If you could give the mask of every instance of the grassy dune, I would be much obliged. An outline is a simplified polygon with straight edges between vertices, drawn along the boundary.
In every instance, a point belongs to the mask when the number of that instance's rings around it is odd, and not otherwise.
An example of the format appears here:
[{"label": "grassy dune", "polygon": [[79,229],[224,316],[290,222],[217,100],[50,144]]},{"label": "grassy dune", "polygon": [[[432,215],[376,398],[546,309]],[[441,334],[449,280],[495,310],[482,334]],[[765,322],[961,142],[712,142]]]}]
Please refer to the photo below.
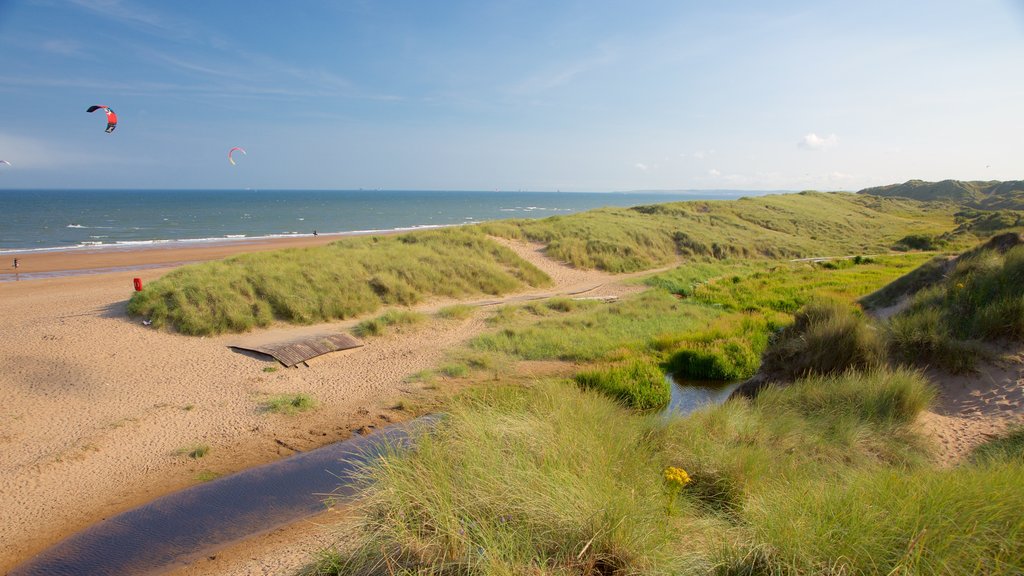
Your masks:
[{"label": "grassy dune", "polygon": [[1024,243],[1004,251],[992,246],[984,246],[961,256],[944,276],[935,279],[928,285],[916,291],[908,308],[891,319],[888,328],[890,346],[894,355],[906,361],[935,364],[954,371],[970,370],[980,355],[979,342],[1007,339],[1018,341],[1024,340]]},{"label": "grassy dune", "polygon": [[569,216],[532,220],[510,220],[480,225],[488,233],[511,238],[523,238],[547,244],[547,254],[581,268],[596,268],[614,272],[642,270],[670,262],[677,255],[714,258],[741,257],[795,258],[813,256],[875,253],[887,251],[896,241],[909,233],[936,234],[955,229],[952,205],[927,204],[909,200],[839,193],[804,192],[797,194],[763,196],[729,201],[702,201],[680,202],[630,208],[606,208]]},{"label": "grassy dune", "polygon": [[478,232],[465,229],[448,229],[395,236],[345,239],[323,247],[248,254],[214,262],[186,266],[172,272],[134,295],[127,306],[130,314],[150,318],[157,327],[168,325],[185,334],[209,334],[244,331],[276,320],[304,324],[346,318],[371,311],[388,304],[411,305],[431,296],[461,297],[483,294],[497,295],[530,286],[547,286],[551,281],[543,272]]},{"label": "grassy dune", "polygon": [[723,201],[693,201],[622,209],[606,208],[568,216],[526,221],[511,220],[449,230],[405,234],[399,236],[346,239],[324,247],[251,254],[177,269],[132,297],[128,313],[151,319],[156,327],[170,326],[186,335],[244,331],[276,321],[304,324],[354,316],[388,304],[408,305],[430,296],[458,297],[481,294],[499,294],[548,282],[544,274],[487,238],[486,234],[546,242],[549,255],[582,268],[598,268],[613,272],[639,271],[682,258],[719,259],[730,257],[792,257],[884,251],[908,233],[936,235],[955,228],[951,206],[839,193],[804,193]]}]

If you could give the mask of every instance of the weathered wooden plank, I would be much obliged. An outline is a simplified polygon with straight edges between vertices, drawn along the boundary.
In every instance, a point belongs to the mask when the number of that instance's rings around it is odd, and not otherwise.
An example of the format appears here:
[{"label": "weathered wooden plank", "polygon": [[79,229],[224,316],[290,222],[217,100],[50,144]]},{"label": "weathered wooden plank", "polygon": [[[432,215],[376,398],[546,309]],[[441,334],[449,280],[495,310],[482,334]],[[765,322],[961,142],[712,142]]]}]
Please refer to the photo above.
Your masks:
[{"label": "weathered wooden plank", "polygon": [[324,335],[281,343],[269,344],[257,346],[232,345],[228,347],[251,351],[272,356],[288,368],[305,361],[332,352],[360,347],[364,344],[345,332],[331,335]]}]

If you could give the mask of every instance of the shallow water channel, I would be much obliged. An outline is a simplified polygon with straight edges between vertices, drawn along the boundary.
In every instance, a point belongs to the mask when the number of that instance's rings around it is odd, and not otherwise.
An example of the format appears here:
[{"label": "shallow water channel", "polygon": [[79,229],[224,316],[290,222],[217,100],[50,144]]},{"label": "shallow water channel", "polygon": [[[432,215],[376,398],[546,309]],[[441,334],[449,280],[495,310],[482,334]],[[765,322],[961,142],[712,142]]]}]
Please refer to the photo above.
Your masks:
[{"label": "shallow water channel", "polygon": [[324,499],[329,495],[342,503],[356,494],[357,486],[353,476],[361,464],[379,455],[385,446],[407,444],[411,431],[427,429],[439,419],[437,415],[423,417],[408,423],[389,426],[372,435],[350,439],[221,478],[171,494],[96,524],[64,540],[11,571],[10,576],[40,575],[57,576],[127,575],[156,574],[188,563],[228,544],[325,511]]},{"label": "shallow water channel", "polygon": [[671,375],[666,376],[671,385],[671,398],[668,407],[664,410],[664,414],[673,414],[685,415],[706,406],[725,402],[741,382],[730,382],[677,379]]},{"label": "shallow water channel", "polygon": [[[329,495],[338,502],[356,496],[357,486],[353,476],[360,464],[378,455],[387,444],[400,445],[408,442],[411,430],[427,429],[438,420],[439,415],[431,415],[403,424],[390,426],[370,436],[353,438],[189,488],[163,497],[96,524],[56,544],[10,572],[10,576],[31,576],[157,574],[188,563],[228,544],[314,515],[324,510],[324,500]],[[687,414],[708,405],[724,402],[738,386],[739,382],[697,381],[677,379],[667,376],[671,385],[671,401],[664,414]]]}]

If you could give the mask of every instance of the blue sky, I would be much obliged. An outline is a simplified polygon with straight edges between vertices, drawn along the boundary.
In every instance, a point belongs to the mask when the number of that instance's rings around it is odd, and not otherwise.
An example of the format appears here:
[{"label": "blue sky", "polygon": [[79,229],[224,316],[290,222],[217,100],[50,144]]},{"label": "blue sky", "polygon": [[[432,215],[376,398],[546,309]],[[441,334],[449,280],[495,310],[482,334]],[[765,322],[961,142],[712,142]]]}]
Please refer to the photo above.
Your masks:
[{"label": "blue sky", "polygon": [[[850,189],[911,179],[1019,179],[1024,177],[1024,0],[860,2],[510,1],[142,2],[111,0],[0,0],[0,160],[0,188],[352,188],[481,190],[792,189]],[[108,136],[103,116],[84,112],[92,104],[108,104],[119,114],[119,127]],[[249,152],[233,167],[225,157],[233,145]]]}]

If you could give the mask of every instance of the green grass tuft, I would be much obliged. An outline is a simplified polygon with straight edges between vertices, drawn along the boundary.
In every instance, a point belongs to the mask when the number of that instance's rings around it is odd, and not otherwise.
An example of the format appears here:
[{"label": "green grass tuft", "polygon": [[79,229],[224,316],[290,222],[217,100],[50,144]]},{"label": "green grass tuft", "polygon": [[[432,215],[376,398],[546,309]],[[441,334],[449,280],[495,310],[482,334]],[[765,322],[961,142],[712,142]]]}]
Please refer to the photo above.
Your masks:
[{"label": "green grass tuft", "polygon": [[187,447],[182,447],[175,451],[175,455],[184,455],[195,460],[203,457],[210,451],[210,446],[203,444],[197,444]]},{"label": "green grass tuft", "polygon": [[977,447],[971,454],[971,460],[977,463],[988,463],[998,461],[1016,461],[1024,463],[1024,425],[1013,428],[998,438],[993,439]]},{"label": "green grass tuft", "polygon": [[362,321],[354,327],[353,332],[356,336],[362,337],[381,336],[385,334],[390,327],[404,327],[411,326],[422,323],[427,319],[426,315],[418,312],[405,310],[388,310],[387,312],[375,318]]},{"label": "green grass tuft", "polygon": [[464,320],[472,316],[478,308],[467,304],[455,304],[438,309],[437,316],[443,319],[460,320]]},{"label": "green grass tuft", "polygon": [[317,401],[312,397],[307,394],[301,393],[296,394],[285,394],[273,396],[265,400],[261,405],[263,410],[267,412],[290,415],[311,410],[317,407]]},{"label": "green grass tuft", "polygon": [[626,365],[606,367],[578,373],[575,377],[576,383],[584,388],[596,390],[624,403],[628,407],[643,410],[665,407],[670,401],[670,384],[658,367],[646,362],[634,361]]}]

